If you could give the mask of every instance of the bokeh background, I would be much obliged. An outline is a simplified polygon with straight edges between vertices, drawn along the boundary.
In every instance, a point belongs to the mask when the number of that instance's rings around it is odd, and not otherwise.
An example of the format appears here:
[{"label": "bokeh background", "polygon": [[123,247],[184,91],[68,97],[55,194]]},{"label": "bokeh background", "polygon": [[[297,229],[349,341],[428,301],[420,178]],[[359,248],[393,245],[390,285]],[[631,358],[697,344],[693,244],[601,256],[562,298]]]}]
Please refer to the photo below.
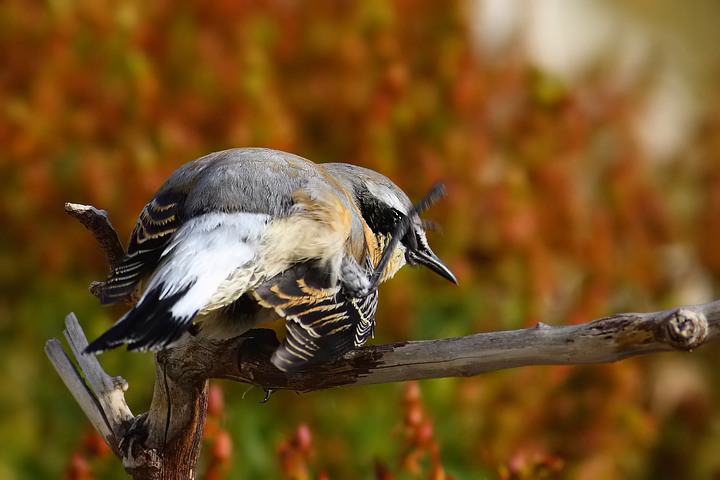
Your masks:
[{"label": "bokeh background", "polygon": [[[107,210],[122,239],[126,239],[141,208],[175,167],[209,152],[237,146],[266,146],[291,151],[314,160],[353,162],[385,173],[418,200],[436,180],[446,181],[450,195],[427,214],[443,227],[429,239],[461,280],[456,288],[426,271],[406,269],[382,287],[376,343],[442,337],[531,326],[540,321],[555,325],[579,323],[618,312],[656,310],[717,299],[720,274],[720,47],[717,28],[720,6],[716,1],[489,0],[445,1],[266,1],[12,0],[0,3],[0,358],[0,478],[125,478],[118,461],[98,447],[85,418],[43,354],[45,340],[61,335],[65,315],[73,310],[92,339],[123,313],[122,307],[102,309],[87,291],[88,283],[105,277],[108,269],[90,233],[63,212],[64,201],[88,203]],[[202,466],[210,478],[453,478],[720,479],[720,346],[708,345],[691,354],[660,354],[603,366],[529,367],[463,379],[442,379],[411,384],[341,389],[300,395],[283,391],[261,406],[262,392],[227,382],[214,383],[215,404]],[[117,351],[101,356],[107,371],[130,381],[127,398],[136,415],[148,409],[153,377],[151,356]]]}]

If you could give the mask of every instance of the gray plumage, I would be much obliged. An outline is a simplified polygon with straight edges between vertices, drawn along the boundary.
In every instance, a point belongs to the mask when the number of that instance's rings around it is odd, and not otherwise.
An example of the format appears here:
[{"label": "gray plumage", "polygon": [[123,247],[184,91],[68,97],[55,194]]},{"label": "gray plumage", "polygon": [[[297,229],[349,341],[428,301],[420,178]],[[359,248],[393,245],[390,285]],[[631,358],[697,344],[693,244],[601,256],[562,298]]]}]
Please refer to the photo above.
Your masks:
[{"label": "gray plumage", "polygon": [[[129,350],[155,350],[172,345],[195,323],[201,335],[229,338],[261,322],[278,317],[286,318],[287,337],[272,359],[281,370],[302,368],[315,362],[331,359],[362,343],[373,333],[378,288],[369,281],[387,240],[387,230],[413,207],[405,194],[385,177],[363,168],[342,164],[320,166],[298,156],[269,149],[247,148],[214,153],[182,166],[168,178],[142,212],[131,236],[126,257],[110,272],[100,302],[114,304],[132,295],[140,295],[136,305],[103,335],[89,345],[87,352],[100,352],[126,343]],[[408,231],[409,245],[400,242],[380,280],[388,279],[410,258],[407,247],[416,248],[416,237],[425,238],[418,218]],[[423,239],[422,245],[436,264],[429,267],[454,282],[454,277],[436,258]]]}]

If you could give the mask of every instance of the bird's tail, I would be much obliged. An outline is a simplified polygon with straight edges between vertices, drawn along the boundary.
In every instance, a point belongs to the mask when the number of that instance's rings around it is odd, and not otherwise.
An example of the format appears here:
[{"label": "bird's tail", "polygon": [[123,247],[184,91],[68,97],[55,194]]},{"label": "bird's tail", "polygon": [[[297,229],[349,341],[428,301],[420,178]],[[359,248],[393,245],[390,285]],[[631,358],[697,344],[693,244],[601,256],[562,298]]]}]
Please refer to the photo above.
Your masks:
[{"label": "bird's tail", "polygon": [[83,353],[100,353],[117,347],[123,344],[127,344],[127,349],[140,351],[157,350],[168,346],[175,342],[188,329],[193,318],[197,312],[182,318],[173,317],[171,308],[189,289],[192,285],[171,295],[160,298],[163,285],[159,285],[143,297],[140,302],[108,330],[87,346]]}]

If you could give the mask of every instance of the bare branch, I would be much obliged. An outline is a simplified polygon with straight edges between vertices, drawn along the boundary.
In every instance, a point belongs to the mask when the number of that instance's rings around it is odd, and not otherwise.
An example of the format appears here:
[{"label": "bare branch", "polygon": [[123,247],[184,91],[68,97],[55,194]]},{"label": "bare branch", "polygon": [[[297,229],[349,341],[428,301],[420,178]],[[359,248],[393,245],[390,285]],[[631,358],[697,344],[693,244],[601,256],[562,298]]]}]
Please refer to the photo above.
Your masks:
[{"label": "bare branch", "polygon": [[105,210],[101,210],[89,205],[77,204],[69,202],[65,204],[65,209],[67,213],[77,219],[93,234],[101,248],[110,266],[114,265],[124,256],[125,251],[117,234],[109,220],[108,214]]},{"label": "bare branch", "polygon": [[66,329],[64,333],[72,352],[85,376],[90,389],[96,394],[101,407],[110,425],[115,426],[122,424],[134,418],[124,399],[124,393],[128,387],[127,381],[120,377],[113,377],[105,373],[100,365],[96,356],[81,354],[88,345],[88,341],[75,315],[71,313],[66,318]]},{"label": "bare branch", "polygon": [[209,377],[229,379],[255,385],[267,390],[282,390],[309,391],[341,386],[374,384],[447,377],[468,377],[491,371],[530,365],[591,364],[613,362],[636,355],[673,350],[689,351],[720,336],[720,301],[709,304],[675,308],[661,312],[620,314],[580,325],[553,327],[543,324],[528,329],[477,334],[462,337],[361,347],[330,363],[316,365],[311,370],[286,374],[273,367],[269,359],[278,342],[272,330],[253,330],[232,341],[204,344],[200,355],[196,354],[200,347],[196,344],[190,349],[182,349],[174,354],[196,368],[207,365]]},{"label": "bare branch", "polygon": [[57,338],[52,338],[46,343],[45,352],[61,378],[76,400],[96,430],[115,453],[117,451],[117,445],[111,428],[95,396],[94,396],[68,356],[65,352],[60,342]]},{"label": "bare branch", "polygon": [[[75,218],[91,232],[97,241],[103,252],[108,263],[111,268],[119,262],[125,254],[125,251],[120,240],[109,219],[107,212],[104,210],[100,210],[92,206],[67,202],[65,205],[65,211],[70,215]],[[99,297],[101,293],[104,282],[94,282],[89,287],[90,291],[94,296]]]},{"label": "bare branch", "polygon": [[111,377],[105,373],[95,356],[84,355],[80,353],[89,344],[74,314],[70,313],[66,319],[65,336],[85,378],[81,376],[57,339],[52,339],[47,342],[45,351],[61,377],[84,411],[97,431],[117,455],[119,451],[119,441],[124,433],[124,424],[134,418],[124,399],[124,392],[127,388],[127,383],[120,377]]}]

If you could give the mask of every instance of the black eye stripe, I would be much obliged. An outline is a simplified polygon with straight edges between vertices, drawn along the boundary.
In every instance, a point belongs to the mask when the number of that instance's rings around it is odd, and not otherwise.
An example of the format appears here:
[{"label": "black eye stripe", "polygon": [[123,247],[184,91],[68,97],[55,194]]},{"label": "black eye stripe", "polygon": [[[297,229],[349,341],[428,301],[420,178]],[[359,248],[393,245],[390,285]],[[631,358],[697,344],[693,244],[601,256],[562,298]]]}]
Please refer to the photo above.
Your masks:
[{"label": "black eye stripe", "polygon": [[417,250],[418,246],[422,244],[421,238],[417,232],[411,227],[401,241],[402,244],[409,250]]},{"label": "black eye stripe", "polygon": [[397,224],[404,217],[403,213],[372,196],[366,191],[357,192],[358,203],[361,213],[371,230],[377,234],[387,235],[394,231]]}]

